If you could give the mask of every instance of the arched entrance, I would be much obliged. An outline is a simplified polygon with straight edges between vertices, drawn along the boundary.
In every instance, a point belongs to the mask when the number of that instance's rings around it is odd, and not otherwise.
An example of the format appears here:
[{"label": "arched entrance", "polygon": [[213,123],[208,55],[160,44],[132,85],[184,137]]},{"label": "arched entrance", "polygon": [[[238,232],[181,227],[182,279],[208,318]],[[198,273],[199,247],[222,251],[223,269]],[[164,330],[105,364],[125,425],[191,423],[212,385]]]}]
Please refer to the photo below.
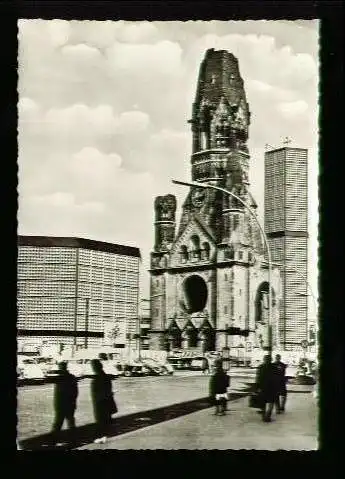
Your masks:
[{"label": "arched entrance", "polygon": [[196,348],[198,345],[198,331],[191,322],[189,322],[184,329],[182,334],[183,344],[184,349],[192,348]]},{"label": "arched entrance", "polygon": [[185,279],[182,285],[182,297],[180,303],[182,308],[186,313],[190,314],[200,312],[205,308],[207,301],[208,294],[207,287],[206,283],[203,278],[198,275],[194,274]]},{"label": "arched entrance", "polygon": [[[269,318],[269,284],[266,280],[259,285],[256,293],[255,302],[255,338],[256,346],[263,348],[267,348],[273,339],[272,335],[273,329],[268,330]],[[275,292],[271,286],[272,302],[272,319],[274,315],[273,310],[276,303],[276,299]],[[275,325],[271,324],[271,328]],[[269,338],[270,335],[271,340]]]},{"label": "arched entrance", "polygon": [[[269,315],[269,283],[265,281],[260,284],[257,290],[255,301],[255,325],[260,324],[267,324]],[[275,293],[273,288],[271,286],[272,302],[272,307],[275,306]]]},{"label": "arched entrance", "polygon": [[181,331],[177,325],[175,321],[168,327],[166,338],[169,346],[169,350],[176,349],[180,349],[182,346],[182,335]]},{"label": "arched entrance", "polygon": [[199,331],[199,333],[198,337],[201,342],[201,349],[203,353],[210,351],[214,351],[215,349],[215,333],[208,321],[205,321]]}]

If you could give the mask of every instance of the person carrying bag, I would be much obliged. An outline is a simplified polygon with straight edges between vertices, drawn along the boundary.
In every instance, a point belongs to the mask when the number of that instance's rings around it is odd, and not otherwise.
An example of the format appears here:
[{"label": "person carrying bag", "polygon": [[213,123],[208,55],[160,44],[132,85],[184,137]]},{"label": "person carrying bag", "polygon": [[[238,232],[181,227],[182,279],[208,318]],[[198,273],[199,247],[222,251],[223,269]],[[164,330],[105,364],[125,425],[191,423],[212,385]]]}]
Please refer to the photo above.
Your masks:
[{"label": "person carrying bag", "polygon": [[225,415],[226,407],[228,399],[228,395],[227,390],[230,384],[230,379],[222,367],[222,361],[218,360],[215,364],[216,369],[215,373],[211,376],[210,381],[210,394],[211,402],[215,407],[215,414]]}]

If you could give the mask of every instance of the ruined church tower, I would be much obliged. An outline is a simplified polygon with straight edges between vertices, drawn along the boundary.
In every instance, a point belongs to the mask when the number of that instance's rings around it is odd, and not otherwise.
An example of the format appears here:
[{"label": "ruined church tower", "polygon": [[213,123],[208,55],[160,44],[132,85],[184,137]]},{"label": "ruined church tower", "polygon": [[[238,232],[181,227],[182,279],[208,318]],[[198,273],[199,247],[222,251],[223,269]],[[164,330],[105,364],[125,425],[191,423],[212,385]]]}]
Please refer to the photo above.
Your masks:
[{"label": "ruined church tower", "polygon": [[[176,199],[172,194],[155,198],[155,244],[151,256],[151,319],[150,348],[155,349],[198,349],[202,352],[221,349],[227,343],[225,327],[233,326],[251,330],[250,336],[243,345],[243,338],[231,337],[233,348],[259,347],[265,343],[267,322],[267,265],[260,231],[255,220],[246,208],[234,198],[219,191],[191,187],[183,204],[180,221],[176,225]],[[255,211],[257,206],[250,193],[249,180],[250,157],[247,144],[250,121],[250,113],[237,59],[229,51],[209,49],[206,53],[200,67],[196,94],[192,109],[191,127],[192,135],[191,174],[193,181],[215,185],[233,192]],[[274,292],[274,315],[277,315],[280,287],[279,271],[275,270],[271,281]]]}]

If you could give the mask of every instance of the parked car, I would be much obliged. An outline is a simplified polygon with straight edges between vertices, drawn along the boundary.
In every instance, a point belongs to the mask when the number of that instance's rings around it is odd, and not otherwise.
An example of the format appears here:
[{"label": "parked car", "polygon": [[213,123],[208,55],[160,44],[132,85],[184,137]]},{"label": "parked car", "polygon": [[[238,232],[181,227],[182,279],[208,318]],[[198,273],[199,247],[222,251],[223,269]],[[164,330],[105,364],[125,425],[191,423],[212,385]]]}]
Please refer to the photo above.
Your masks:
[{"label": "parked car", "polygon": [[40,366],[37,362],[36,358],[22,358],[17,360],[17,377],[19,382],[27,381],[28,380],[33,381],[42,380],[45,378],[45,374]]},{"label": "parked car", "polygon": [[47,379],[51,379],[55,378],[60,375],[59,369],[57,364],[53,366],[52,366],[48,369],[45,372],[45,376]]},{"label": "parked car", "polygon": [[172,365],[174,369],[179,370],[189,370],[190,368],[191,363],[192,359],[188,358],[189,359],[183,358],[177,358],[169,357],[171,358],[167,358],[167,362]]},{"label": "parked car", "polygon": [[297,370],[298,370],[297,366],[295,366],[288,364],[286,369],[285,374],[288,379],[293,378],[295,378],[297,374]]},{"label": "parked car", "polygon": [[163,364],[153,359],[145,359],[144,358],[143,363],[152,369],[152,374],[155,375],[172,375],[174,371],[174,369],[171,364],[167,362]]},{"label": "parked car", "polygon": [[140,364],[126,364],[117,366],[120,371],[123,372],[124,377],[133,377],[131,376],[140,377],[147,376],[151,373],[150,372],[148,367],[144,365],[139,363]]},{"label": "parked car", "polygon": [[204,358],[200,357],[202,358],[195,358],[191,361],[190,365],[190,369],[196,371],[201,371],[203,370],[204,362]]},{"label": "parked car", "polygon": [[107,361],[102,361],[103,365],[104,372],[115,378],[119,377],[124,375],[124,371],[120,364],[116,363],[112,361],[106,360]]}]

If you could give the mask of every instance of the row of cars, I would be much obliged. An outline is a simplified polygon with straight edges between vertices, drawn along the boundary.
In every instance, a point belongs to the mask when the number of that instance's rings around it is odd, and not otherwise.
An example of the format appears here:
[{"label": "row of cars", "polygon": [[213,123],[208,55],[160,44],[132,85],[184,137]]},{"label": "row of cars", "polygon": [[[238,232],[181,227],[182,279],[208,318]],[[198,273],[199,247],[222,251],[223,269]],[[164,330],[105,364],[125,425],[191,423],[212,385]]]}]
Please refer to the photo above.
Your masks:
[{"label": "row of cars", "polygon": [[[202,356],[198,357],[189,358],[181,357],[168,357],[167,360],[176,370],[202,371],[207,368],[205,361],[205,357]],[[230,365],[235,367],[242,366],[250,366],[250,362],[249,360],[245,362],[237,358],[229,357]],[[210,357],[206,358],[207,360],[208,368],[210,369],[213,367],[215,360],[220,358],[220,355],[214,355],[214,357]]]},{"label": "row of cars", "polygon": [[[151,359],[140,361],[121,362],[106,360],[102,361],[105,373],[110,375],[114,378],[123,376],[126,377],[158,376],[169,375],[173,374],[174,369],[169,363],[163,364]],[[52,358],[34,357],[25,357],[17,359],[17,376],[19,384],[38,381],[40,382],[55,378],[59,375],[58,365],[58,361]],[[94,374],[91,364],[91,359],[74,359],[72,358],[67,360],[68,368],[69,372],[74,375],[79,379],[87,377],[92,377]]]}]

